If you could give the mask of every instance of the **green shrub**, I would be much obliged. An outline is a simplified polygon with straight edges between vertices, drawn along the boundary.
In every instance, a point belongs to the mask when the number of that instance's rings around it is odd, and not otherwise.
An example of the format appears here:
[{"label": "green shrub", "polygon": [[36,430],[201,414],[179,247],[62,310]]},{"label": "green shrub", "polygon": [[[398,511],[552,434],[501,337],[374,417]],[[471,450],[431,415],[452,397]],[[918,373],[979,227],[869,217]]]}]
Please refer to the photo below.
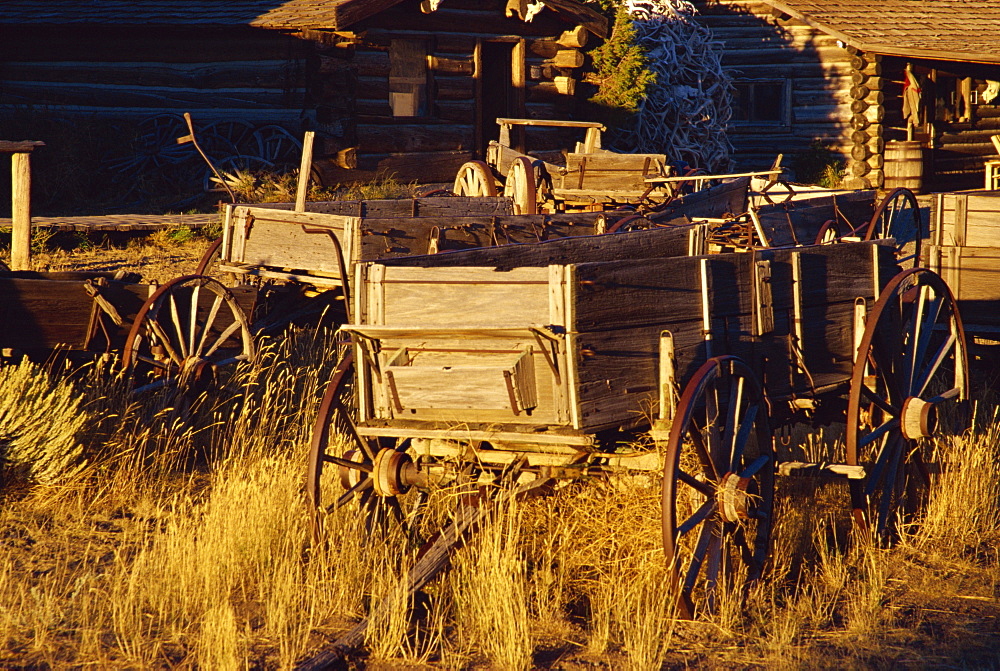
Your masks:
[{"label": "green shrub", "polygon": [[604,121],[613,126],[621,126],[636,112],[650,85],[654,84],[657,76],[648,67],[648,56],[644,48],[636,42],[636,30],[625,8],[621,7],[617,11],[611,36],[601,45],[590,52],[595,72],[589,80],[598,86],[598,92],[589,100],[603,110]]},{"label": "green shrub", "polygon": [[798,182],[805,184],[815,184],[827,188],[838,188],[845,174],[846,163],[840,155],[834,152],[820,140],[815,140],[810,145],[808,149],[797,154],[794,158],[792,164]]}]

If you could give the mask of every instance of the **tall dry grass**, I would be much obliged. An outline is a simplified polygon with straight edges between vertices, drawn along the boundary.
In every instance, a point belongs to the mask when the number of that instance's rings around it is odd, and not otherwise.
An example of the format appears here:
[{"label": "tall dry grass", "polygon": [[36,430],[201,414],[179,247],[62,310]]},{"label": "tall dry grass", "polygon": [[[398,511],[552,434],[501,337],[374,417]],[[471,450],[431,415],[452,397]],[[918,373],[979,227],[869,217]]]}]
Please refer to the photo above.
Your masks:
[{"label": "tall dry grass", "polygon": [[[863,544],[850,534],[847,491],[843,484],[781,481],[769,573],[743,600],[738,589],[724,590],[717,611],[690,622],[675,620],[670,582],[660,547],[659,483],[653,478],[563,484],[548,496],[505,503],[453,557],[453,569],[410,599],[402,587],[417,547],[396,524],[384,524],[353,503],[329,514],[324,543],[311,544],[302,489],[306,452],[316,406],[332,366],[330,335],[303,332],[266,344],[261,357],[226,380],[215,393],[181,412],[169,392],[133,400],[123,384],[98,365],[52,376],[45,384],[74,397],[88,420],[76,433],[86,467],[6,495],[0,514],[0,666],[68,668],[289,668],[370,614],[363,666],[522,669],[550,666],[562,658],[612,668],[651,669],[684,664],[805,668],[889,666],[900,660],[900,631],[909,625],[895,605],[920,562],[980,576],[955,587],[987,599],[997,595],[1000,474],[996,415],[983,415],[978,433],[933,445],[948,471],[933,480],[926,515],[892,551]],[[434,492],[423,517],[410,519],[424,537],[448,520],[457,500],[454,490]],[[0,386],[1,402],[45,416],[45,408]],[[813,436],[803,450],[820,449]]]}]

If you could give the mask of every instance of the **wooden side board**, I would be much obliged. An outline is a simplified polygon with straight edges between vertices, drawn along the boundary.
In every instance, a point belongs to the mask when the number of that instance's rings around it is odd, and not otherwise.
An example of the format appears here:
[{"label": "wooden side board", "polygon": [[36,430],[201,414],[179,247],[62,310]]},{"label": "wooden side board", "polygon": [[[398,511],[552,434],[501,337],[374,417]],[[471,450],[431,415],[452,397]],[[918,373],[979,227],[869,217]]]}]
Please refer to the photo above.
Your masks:
[{"label": "wooden side board", "polygon": [[993,329],[1000,328],[1000,246],[986,247],[926,245],[922,251],[922,265],[939,274],[947,283],[958,301],[959,309],[968,330],[973,333],[983,330],[983,326]]},{"label": "wooden side board", "polygon": [[[358,217],[381,218],[406,217],[504,216],[513,214],[512,200],[503,196],[489,197],[469,197],[448,196],[444,197],[428,197],[405,199],[377,199],[330,201],[312,201],[306,203],[306,211],[318,213]],[[294,210],[294,203],[260,203],[253,207],[286,210]]]},{"label": "wooden side board", "polygon": [[[707,357],[727,354],[740,355],[760,374],[774,400],[810,394],[848,381],[853,361],[857,301],[870,308],[881,288],[897,270],[891,247],[877,243],[858,243],[691,257],[678,249],[672,257],[656,256],[623,260],[604,247],[608,235],[527,245],[523,249],[538,266],[503,267],[505,247],[358,265],[355,317],[378,345],[370,349],[384,358],[376,366],[415,365],[412,351],[433,351],[439,376],[422,384],[423,376],[436,374],[431,368],[403,372],[406,383],[425,386],[425,391],[405,391],[405,398],[435,399],[446,407],[423,407],[421,416],[429,422],[462,421],[478,431],[491,422],[531,422],[498,406],[504,399],[499,388],[479,394],[483,407],[454,400],[443,380],[459,371],[495,381],[530,346],[538,398],[553,398],[551,408],[536,418],[543,430],[552,423],[586,432],[646,425],[659,413],[661,337],[670,332],[677,383],[682,386]],[[532,345],[526,337],[515,348],[499,345],[499,331],[530,330],[544,324],[560,343],[549,350],[541,337]],[[373,399],[373,418],[415,417],[402,413],[406,403],[381,393]],[[549,254],[531,257],[531,250],[548,245],[565,256],[555,262]],[[443,256],[480,263],[434,265]],[[492,329],[493,345],[477,344]],[[576,262],[584,251],[598,260]],[[377,384],[389,384],[372,378],[369,389],[374,394]],[[384,326],[407,331],[385,331]]]},{"label": "wooden side board", "polygon": [[1000,247],[1000,191],[975,191],[971,192],[942,193],[936,194],[931,221],[932,222],[931,241],[937,246],[976,247],[982,248],[993,247]]}]

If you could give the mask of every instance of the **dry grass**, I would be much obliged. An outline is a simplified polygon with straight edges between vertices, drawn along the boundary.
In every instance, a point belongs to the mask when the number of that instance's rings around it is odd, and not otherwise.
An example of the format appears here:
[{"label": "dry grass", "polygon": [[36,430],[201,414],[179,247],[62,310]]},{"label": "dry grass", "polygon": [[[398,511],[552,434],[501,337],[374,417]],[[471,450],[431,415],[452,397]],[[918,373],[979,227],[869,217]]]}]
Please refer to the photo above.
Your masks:
[{"label": "dry grass", "polygon": [[[995,617],[1000,614],[1000,506],[1000,426],[992,409],[980,408],[977,434],[936,442],[937,459],[950,466],[932,485],[926,516],[892,551],[868,546],[851,537],[845,487],[781,481],[769,576],[742,602],[731,589],[716,613],[692,622],[675,620],[660,544],[659,486],[655,479],[567,484],[548,496],[505,504],[454,558],[452,571],[431,584],[411,603],[399,588],[416,548],[396,526],[370,531],[366,512],[349,505],[327,518],[325,543],[311,546],[302,489],[306,452],[316,406],[331,367],[329,339],[306,332],[271,343],[255,364],[245,366],[188,414],[175,411],[168,394],[135,400],[100,365],[44,380],[39,392],[27,393],[24,386],[0,385],[0,408],[52,421],[48,428],[71,437],[59,453],[84,450],[58,477],[24,478],[24,487],[8,487],[0,514],[0,666],[25,668],[289,668],[372,612],[362,666],[381,668],[607,669],[712,668],[996,667]],[[435,493],[420,529],[426,534],[447,520],[457,497],[448,490]],[[37,370],[6,368],[0,374],[37,378]],[[66,414],[90,418],[79,427]],[[413,609],[423,616],[414,627]]]}]

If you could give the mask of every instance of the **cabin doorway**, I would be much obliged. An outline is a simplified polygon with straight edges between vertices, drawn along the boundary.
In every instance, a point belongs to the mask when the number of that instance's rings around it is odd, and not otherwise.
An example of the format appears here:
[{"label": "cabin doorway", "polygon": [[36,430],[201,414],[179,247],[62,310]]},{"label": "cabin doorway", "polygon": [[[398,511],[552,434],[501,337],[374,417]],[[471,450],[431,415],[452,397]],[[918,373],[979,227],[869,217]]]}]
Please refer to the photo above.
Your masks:
[{"label": "cabin doorway", "polygon": [[[499,127],[496,123],[496,118],[523,118],[525,103],[524,88],[525,74],[524,41],[480,41],[477,46],[476,111],[476,146],[479,158],[485,157],[488,143],[499,138]],[[516,127],[510,138],[513,149],[524,152],[524,140],[523,127]]]}]

